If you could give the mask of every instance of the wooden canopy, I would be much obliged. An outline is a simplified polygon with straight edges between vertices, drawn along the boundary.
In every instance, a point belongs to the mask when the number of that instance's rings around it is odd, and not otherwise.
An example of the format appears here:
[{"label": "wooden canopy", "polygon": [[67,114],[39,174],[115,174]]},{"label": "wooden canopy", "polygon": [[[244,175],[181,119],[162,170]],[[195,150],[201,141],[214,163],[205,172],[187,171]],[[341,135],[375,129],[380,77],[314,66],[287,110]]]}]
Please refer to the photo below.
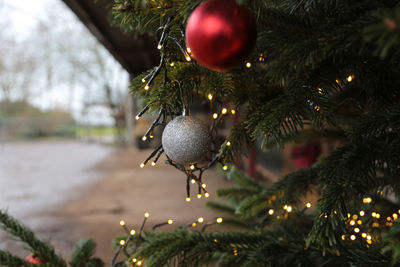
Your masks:
[{"label": "wooden canopy", "polygon": [[98,0],[62,0],[77,16],[86,26],[90,31],[105,47],[126,70],[133,76],[139,74],[157,64],[159,60],[159,53],[156,48],[157,44],[155,40],[151,37],[146,35],[135,37],[135,34],[131,34],[123,33],[121,29],[116,26],[112,26],[110,20],[110,13],[112,5],[112,1]]}]

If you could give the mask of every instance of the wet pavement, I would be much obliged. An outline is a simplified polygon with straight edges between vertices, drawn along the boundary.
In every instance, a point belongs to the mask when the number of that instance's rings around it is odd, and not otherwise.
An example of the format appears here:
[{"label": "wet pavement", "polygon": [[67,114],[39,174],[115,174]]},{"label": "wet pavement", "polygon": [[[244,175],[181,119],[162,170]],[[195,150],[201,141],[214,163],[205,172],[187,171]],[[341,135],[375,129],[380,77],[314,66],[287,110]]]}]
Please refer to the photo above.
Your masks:
[{"label": "wet pavement", "polygon": [[112,146],[107,146],[70,141],[53,142],[20,142],[0,143],[0,209],[7,209],[10,214],[27,222],[28,217],[36,212],[50,207],[54,207],[74,198],[78,193],[77,189],[86,184],[95,182],[101,178],[101,174],[92,167],[97,163],[109,155],[113,150]]},{"label": "wet pavement", "polygon": [[[123,218],[132,229],[138,229],[146,212],[150,213],[149,221],[145,227],[146,231],[153,225],[172,219],[174,223],[159,230],[170,230],[196,220],[201,217],[208,221],[223,215],[207,208],[205,204],[209,200],[215,199],[217,189],[232,186],[214,168],[206,171],[203,178],[211,197],[199,199],[194,198],[190,203],[186,202],[186,176],[172,167],[163,163],[165,159],[163,155],[156,167],[147,166],[140,169],[140,163],[151,153],[151,149],[139,150],[134,147],[124,148],[115,148],[71,142],[59,143],[15,143],[0,147],[0,208],[8,207],[11,214],[15,215],[34,230],[38,237],[53,244],[58,252],[67,259],[71,257],[73,245],[80,239],[91,237],[97,242],[96,256],[108,263],[113,255],[112,241],[116,236],[124,233],[119,223]],[[29,253],[16,242],[9,241],[0,230],[0,248],[24,257]],[[192,187],[192,195],[196,195],[196,187]],[[211,230],[225,226],[214,226]]]}]

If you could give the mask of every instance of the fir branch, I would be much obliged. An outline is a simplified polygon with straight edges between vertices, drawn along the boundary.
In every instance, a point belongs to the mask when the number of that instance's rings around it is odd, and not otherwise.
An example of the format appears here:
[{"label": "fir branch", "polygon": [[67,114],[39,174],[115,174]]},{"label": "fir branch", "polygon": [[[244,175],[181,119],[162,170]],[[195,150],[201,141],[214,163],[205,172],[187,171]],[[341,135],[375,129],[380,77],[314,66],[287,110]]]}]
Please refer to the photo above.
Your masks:
[{"label": "fir branch", "polygon": [[395,182],[389,177],[398,176],[400,172],[397,167],[400,159],[395,151],[399,151],[400,145],[398,141],[388,136],[380,136],[380,137],[363,143],[358,139],[355,144],[350,144],[338,149],[330,155],[322,165],[318,174],[320,186],[323,187],[323,192],[321,197],[318,202],[318,206],[320,210],[320,215],[316,221],[308,239],[308,244],[316,243],[324,247],[334,247],[339,243],[339,239],[336,233],[344,230],[343,220],[347,214],[347,207],[350,202],[360,198],[364,195],[375,191],[382,186],[394,187],[399,182]]},{"label": "fir branch", "polygon": [[215,210],[218,211],[226,213],[231,214],[233,215],[235,211],[231,206],[222,204],[220,203],[208,201],[206,205],[210,208]]},{"label": "fir branch", "polygon": [[56,254],[54,249],[51,245],[36,238],[35,234],[31,230],[24,226],[23,226],[10,216],[2,211],[0,211],[0,218],[1,228],[28,245],[29,245],[32,250],[39,255],[40,259],[44,260],[53,265],[61,267],[66,266],[66,262],[60,257]]},{"label": "fir branch", "polygon": [[400,5],[396,5],[398,6],[388,8],[380,9],[372,12],[371,16],[373,17],[373,23],[365,27],[363,30],[364,41],[367,43],[374,44],[376,48],[374,52],[377,55],[382,59],[388,59],[392,62],[396,62],[400,56],[400,54],[397,48],[400,43],[399,30],[400,32]]},{"label": "fir branch", "polygon": [[261,183],[249,177],[242,172],[233,167],[230,167],[230,171],[227,173],[228,177],[235,182],[235,187],[217,190],[217,195],[221,197],[233,198],[239,201],[238,202],[235,213],[247,218],[251,217],[266,211],[268,207],[279,204],[295,204],[300,201],[300,197],[305,196],[308,192],[312,192],[317,184],[317,179],[320,168],[316,167],[309,169],[301,169],[282,177],[276,182],[269,187],[267,187]]},{"label": "fir branch", "polygon": [[95,251],[96,245],[96,243],[91,239],[80,239],[74,246],[71,261],[70,263],[71,267],[77,267],[85,266],[87,267],[92,266],[96,266],[100,267],[105,265],[104,264],[101,260],[97,259],[91,259]]},{"label": "fir branch", "polygon": [[[23,259],[13,255],[9,253],[4,251],[0,251],[0,266],[22,266],[26,266],[26,262]],[[29,266],[33,266],[34,265],[29,264]]]},{"label": "fir branch", "polygon": [[400,262],[400,228],[398,223],[396,223],[390,230],[388,233],[384,233],[383,238],[386,244],[382,249],[381,252],[384,253],[391,252],[392,254],[392,265],[394,265]]}]

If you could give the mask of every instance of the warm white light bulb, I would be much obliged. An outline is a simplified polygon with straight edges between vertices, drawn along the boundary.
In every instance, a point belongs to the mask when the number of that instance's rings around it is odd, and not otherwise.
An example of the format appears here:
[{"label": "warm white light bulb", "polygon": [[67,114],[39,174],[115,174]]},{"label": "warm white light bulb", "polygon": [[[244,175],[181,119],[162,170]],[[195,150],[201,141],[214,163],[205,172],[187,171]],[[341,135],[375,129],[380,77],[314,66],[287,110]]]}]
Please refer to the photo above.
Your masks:
[{"label": "warm white light bulb", "polygon": [[199,223],[203,223],[204,222],[204,218],[203,217],[199,217],[201,218],[197,218],[199,219],[197,220]]},{"label": "warm white light bulb", "polygon": [[223,220],[222,218],[218,218],[217,217],[216,222],[220,224],[221,222],[222,224]]},{"label": "warm white light bulb", "polygon": [[148,218],[149,217],[149,213],[147,211],[144,215],[145,218]]}]

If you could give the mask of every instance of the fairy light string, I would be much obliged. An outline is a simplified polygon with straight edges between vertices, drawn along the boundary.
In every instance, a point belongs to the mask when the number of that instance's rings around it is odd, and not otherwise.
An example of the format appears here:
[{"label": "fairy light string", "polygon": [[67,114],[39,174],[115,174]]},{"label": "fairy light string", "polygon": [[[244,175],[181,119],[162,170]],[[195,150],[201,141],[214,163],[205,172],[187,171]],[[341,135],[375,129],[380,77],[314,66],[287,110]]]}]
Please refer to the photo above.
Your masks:
[{"label": "fairy light string", "polygon": [[[387,228],[392,226],[394,222],[400,217],[400,210],[394,211],[388,215],[382,211],[378,212],[376,207],[373,204],[374,200],[370,197],[361,198],[363,205],[360,210],[356,211],[350,212],[343,218],[346,228],[346,232],[341,234],[338,238],[345,242],[360,242],[369,247],[375,242],[380,242],[380,236],[374,235],[373,229],[377,227],[382,228]],[[144,263],[144,259],[139,259],[134,257],[137,250],[144,241],[143,233],[144,227],[149,218],[150,214],[146,212],[138,232],[127,226],[125,221],[119,221],[127,236],[120,239],[114,256],[111,263],[111,267],[123,266],[124,261],[116,263],[116,260],[121,253],[126,256],[127,261],[131,264],[138,266]],[[271,219],[279,219],[277,220],[287,219],[310,210],[313,206],[311,202],[305,201],[302,208],[292,203],[278,205],[281,208],[270,208],[266,210],[265,215],[256,226],[255,230],[261,229],[269,223]],[[206,231],[208,227],[223,223],[223,218],[219,217],[213,220],[208,221],[203,217],[199,217],[193,221],[178,227],[190,231],[197,231],[202,232]],[[150,229],[154,231],[161,227],[175,223],[172,219],[167,219],[169,220],[153,225]],[[218,241],[215,237],[214,242],[218,246]],[[232,248],[238,254],[238,248]],[[329,217],[326,215],[322,214],[321,216]],[[332,214],[338,214],[336,211]]]},{"label": "fairy light string", "polygon": [[[127,236],[118,240],[118,245],[116,249],[110,264],[111,267],[126,266],[126,263],[131,264],[128,266],[139,266],[144,263],[144,259],[139,259],[134,256],[138,249],[144,241],[143,232],[144,227],[147,222],[150,215],[147,211],[145,214],[138,233],[134,230],[128,228],[125,221],[120,221],[121,226],[127,235]],[[200,224],[204,224],[203,229],[202,227],[201,232],[206,228],[212,225],[219,224],[223,223],[223,219],[219,217],[214,220],[205,223],[205,219],[203,217],[199,217],[194,221],[184,225],[177,227],[182,229],[193,228]],[[152,226],[150,231],[154,231],[159,228],[167,225],[171,225],[175,222],[171,219],[168,219],[167,221],[156,224]],[[123,260],[118,262],[117,263],[117,258],[122,254],[127,258]]]}]

